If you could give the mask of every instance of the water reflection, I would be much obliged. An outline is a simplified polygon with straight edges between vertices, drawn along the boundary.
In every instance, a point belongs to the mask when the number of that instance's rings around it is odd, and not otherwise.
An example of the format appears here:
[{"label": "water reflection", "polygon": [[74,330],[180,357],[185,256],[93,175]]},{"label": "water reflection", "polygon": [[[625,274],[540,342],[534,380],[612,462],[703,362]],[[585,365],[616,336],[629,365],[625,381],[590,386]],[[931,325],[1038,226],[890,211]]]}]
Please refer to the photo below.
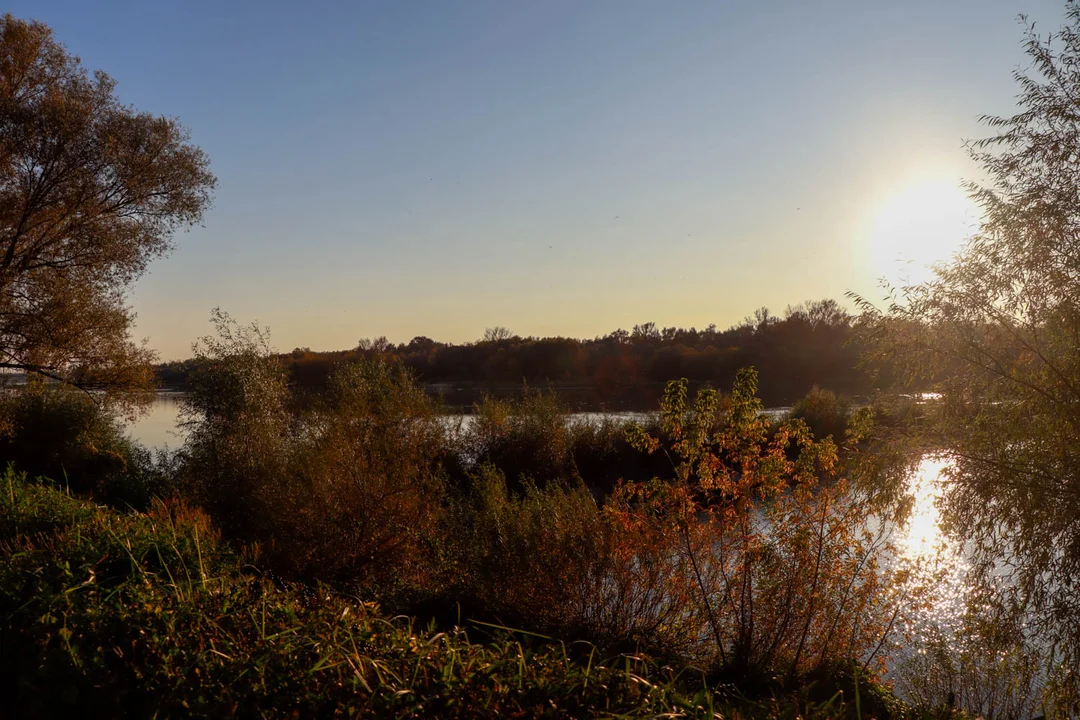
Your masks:
[{"label": "water reflection", "polygon": [[915,561],[935,555],[946,549],[947,543],[941,532],[938,504],[940,497],[942,472],[951,464],[947,456],[927,456],[922,459],[910,479],[908,491],[913,497],[913,505],[899,543],[903,552],[910,560]]},{"label": "water reflection", "polygon": [[968,565],[964,557],[963,548],[941,530],[940,505],[943,486],[943,475],[953,461],[946,455],[923,457],[909,479],[908,491],[913,499],[912,508],[905,523],[897,528],[896,544],[899,566],[911,572],[911,593],[919,599],[923,611],[917,614],[908,630],[917,639],[937,638],[959,631],[970,593],[967,577]]},{"label": "water reflection", "polygon": [[135,440],[145,447],[152,449],[176,449],[183,443],[177,427],[179,417],[181,393],[159,392],[147,411],[127,426],[127,432]]}]

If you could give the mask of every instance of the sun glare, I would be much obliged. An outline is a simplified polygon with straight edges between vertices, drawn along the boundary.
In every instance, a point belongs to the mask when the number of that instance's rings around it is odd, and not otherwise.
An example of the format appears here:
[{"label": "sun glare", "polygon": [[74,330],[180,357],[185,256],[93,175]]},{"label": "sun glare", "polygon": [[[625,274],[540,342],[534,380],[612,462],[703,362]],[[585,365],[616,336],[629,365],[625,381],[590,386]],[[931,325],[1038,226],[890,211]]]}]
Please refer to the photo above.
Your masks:
[{"label": "sun glare", "polygon": [[875,213],[870,235],[871,255],[874,271],[894,285],[917,284],[933,277],[932,266],[949,260],[962,244],[975,230],[978,216],[976,207],[955,181],[935,180],[914,184],[886,199]]}]

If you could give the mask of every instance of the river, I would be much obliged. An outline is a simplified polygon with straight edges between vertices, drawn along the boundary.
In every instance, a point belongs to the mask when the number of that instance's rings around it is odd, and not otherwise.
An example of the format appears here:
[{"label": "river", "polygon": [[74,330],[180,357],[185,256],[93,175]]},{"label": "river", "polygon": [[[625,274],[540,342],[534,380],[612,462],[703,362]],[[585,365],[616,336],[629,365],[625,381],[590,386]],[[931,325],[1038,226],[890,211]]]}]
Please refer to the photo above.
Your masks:
[{"label": "river", "polygon": [[[181,403],[184,394],[177,392],[159,392],[147,412],[128,425],[128,433],[135,440],[149,449],[176,449],[184,442],[178,426]],[[648,417],[651,413],[626,411],[617,412],[581,412],[571,413],[575,420],[586,422],[612,418],[627,421],[640,420]],[[790,411],[791,407],[766,408],[765,413],[771,417],[778,418]],[[464,415],[447,416],[455,419],[459,418],[466,427],[475,416],[464,413]]]}]

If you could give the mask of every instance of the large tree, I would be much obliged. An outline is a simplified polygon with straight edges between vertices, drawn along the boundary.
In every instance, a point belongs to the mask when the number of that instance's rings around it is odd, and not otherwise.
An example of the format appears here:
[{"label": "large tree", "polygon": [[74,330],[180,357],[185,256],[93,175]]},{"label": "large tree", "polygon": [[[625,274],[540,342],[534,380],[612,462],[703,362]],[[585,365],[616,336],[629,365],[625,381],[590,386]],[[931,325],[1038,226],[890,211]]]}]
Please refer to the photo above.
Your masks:
[{"label": "large tree", "polygon": [[74,383],[112,389],[130,388],[150,380],[146,365],[152,354],[129,338],[133,317],[125,293],[152,260],[168,251],[173,232],[200,221],[215,184],[205,153],[190,142],[188,132],[174,119],[141,112],[121,103],[114,93],[115,82],[103,72],[88,73],[78,58],[69,54],[46,25],[9,16],[0,19],[0,367]]},{"label": "large tree", "polygon": [[1041,627],[1042,638],[1064,653],[1063,668],[1080,666],[1080,6],[1069,2],[1066,27],[1049,35],[1037,33],[1033,24],[1026,27],[1026,48],[1031,65],[1016,72],[1019,111],[1013,116],[983,118],[993,135],[969,146],[989,180],[969,188],[985,215],[980,227],[956,258],[940,269],[936,281],[898,290],[895,303],[882,313],[864,304],[882,358],[919,386],[941,391],[941,401],[928,405],[920,427],[945,440],[956,462],[947,473],[944,511],[950,528],[970,543],[974,563],[1001,603],[1023,611]]}]

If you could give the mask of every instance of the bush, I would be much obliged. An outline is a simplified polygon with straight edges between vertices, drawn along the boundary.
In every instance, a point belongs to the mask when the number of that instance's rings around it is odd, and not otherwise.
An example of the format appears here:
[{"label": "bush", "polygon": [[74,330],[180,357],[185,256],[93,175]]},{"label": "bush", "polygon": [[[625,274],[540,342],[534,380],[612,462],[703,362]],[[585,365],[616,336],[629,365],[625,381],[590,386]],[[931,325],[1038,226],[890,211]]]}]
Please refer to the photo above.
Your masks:
[{"label": "bush", "polygon": [[486,465],[498,468],[514,488],[521,489],[529,480],[539,486],[579,479],[572,452],[572,436],[568,421],[569,411],[553,392],[527,390],[523,398],[503,400],[487,397],[475,407],[475,419],[465,431],[460,441],[462,452],[472,467],[478,469]]},{"label": "bush", "polygon": [[450,598],[475,617],[566,638],[587,639],[608,652],[648,651],[659,656],[688,659],[697,645],[687,639],[701,627],[693,606],[665,591],[669,578],[677,572],[670,549],[655,533],[618,525],[583,484],[552,483],[543,489],[528,481],[520,492],[510,486],[499,471],[486,465],[474,479],[470,495],[451,504],[444,535],[451,544],[449,569],[453,579]]},{"label": "bush", "polygon": [[829,440],[814,441],[801,420],[774,426],[761,416],[752,373],[742,374],[731,398],[722,401],[713,391],[702,391],[694,403],[687,402],[685,384],[672,383],[665,397],[656,435],[638,426],[627,433],[638,452],[667,459],[670,476],[618,485],[601,506],[582,482],[509,483],[493,465],[480,468],[464,497],[452,502],[444,535],[452,544],[448,574],[456,579],[446,605],[456,600],[475,615],[563,637],[586,638],[611,651],[645,650],[654,655],[693,661],[741,684],[763,690],[800,686],[816,677],[833,677],[858,661],[864,674],[874,675],[879,669],[874,661],[894,627],[902,603],[895,575],[878,564],[884,539],[865,533],[866,504],[840,478],[835,446]]},{"label": "bush", "polygon": [[272,489],[286,478],[292,439],[297,435],[290,412],[290,399],[284,367],[273,357],[265,331],[256,326],[239,327],[224,313],[216,310],[211,317],[219,335],[202,339],[195,349],[197,372],[189,379],[191,391],[181,399],[181,427],[186,436],[181,452],[180,474],[185,493],[203,507],[227,535],[252,542],[266,535],[271,512],[277,500]]},{"label": "bush", "polygon": [[527,390],[523,397],[507,399],[486,398],[475,407],[475,419],[461,435],[456,444],[458,465],[465,476],[478,473],[485,466],[493,467],[503,474],[512,490],[521,491],[530,481],[542,488],[551,483],[575,484],[583,481],[599,498],[608,495],[620,481],[645,480],[670,473],[672,467],[660,457],[650,457],[632,446],[627,440],[624,421],[613,418],[577,420],[554,392]]},{"label": "bush", "polygon": [[[597,420],[570,422],[572,460],[580,477],[597,496],[604,497],[609,496],[620,482],[642,482],[658,477],[671,477],[672,465],[662,456],[643,453],[628,440],[626,432],[627,423],[620,419],[607,417]],[[650,432],[659,434],[658,420],[650,419],[645,424]]]},{"label": "bush", "polygon": [[553,482],[543,488],[527,480],[520,490],[512,488],[498,469],[486,464],[473,478],[467,492],[452,503],[442,533],[451,542],[450,559],[455,590],[465,607],[478,615],[513,626],[574,637],[582,636],[580,614],[574,611],[584,588],[603,560],[606,533],[597,503],[581,484],[571,487]]},{"label": "bush", "polygon": [[273,543],[264,544],[276,566],[284,568],[294,577],[378,588],[383,596],[427,584],[431,569],[428,544],[442,510],[446,486],[438,462],[445,453],[446,433],[434,405],[403,367],[371,359],[340,366],[333,374],[326,403],[297,420],[301,429],[287,467],[287,477],[271,485],[278,497],[268,503]]},{"label": "bush", "polygon": [[108,406],[86,393],[68,386],[39,384],[27,387],[0,390],[0,467],[10,464],[32,477],[44,477],[80,493],[92,493],[97,499],[121,506],[147,507],[152,497],[170,492],[171,488],[165,473],[149,452],[127,437],[119,419]]},{"label": "bush", "polygon": [[[468,617],[573,639],[587,638],[608,651],[644,650],[657,657],[687,660],[762,691],[793,687],[847,669],[857,660],[868,674],[900,612],[892,574],[878,565],[882,539],[865,533],[866,505],[841,478],[835,443],[814,439],[801,419],[773,426],[762,414],[753,371],[741,373],[729,399],[704,389],[691,404],[685,381],[670,384],[657,423],[631,429],[616,443],[613,425],[589,431],[572,424],[553,397],[535,393],[521,403],[486,401],[474,426],[458,436],[448,431],[435,407],[403,367],[374,357],[339,366],[324,399],[293,405],[283,373],[256,328],[237,330],[224,320],[193,386],[185,469],[202,504],[228,535],[256,547],[271,568],[291,579],[323,582],[408,609],[422,606],[445,619],[451,608],[462,608]],[[635,456],[668,468],[647,481],[621,483],[601,506],[578,474],[574,451],[590,446]],[[448,489],[444,463],[456,457],[466,474]]]},{"label": "bush", "polygon": [[187,398],[188,433],[182,470],[199,502],[229,536],[258,546],[265,560],[278,572],[295,579],[326,581],[387,595],[421,583],[428,567],[426,542],[441,507],[445,487],[438,460],[445,453],[446,435],[435,407],[401,366],[387,364],[376,357],[337,367],[326,397],[297,406],[291,403],[284,367],[272,356],[263,334],[256,327],[236,329],[226,316],[219,316],[219,338],[204,340],[202,367]]},{"label": "bush", "polygon": [[805,396],[794,404],[790,414],[790,418],[803,420],[817,439],[831,437],[835,443],[842,444],[845,439],[850,410],[847,402],[829,390],[820,388],[815,385]]},{"label": "bush", "polygon": [[887,543],[866,530],[867,503],[840,478],[836,447],[830,439],[815,441],[802,421],[796,419],[774,427],[762,416],[754,370],[740,371],[730,397],[723,405],[714,391],[704,390],[690,403],[685,380],[669,384],[662,405],[660,438],[637,428],[632,431],[638,446],[649,452],[663,451],[675,464],[677,482],[627,485],[612,506],[626,525],[663,519],[670,550],[681,558],[680,573],[671,579],[679,594],[693,598],[703,619],[703,637],[714,662],[724,674],[745,685],[770,682],[770,677],[794,684],[859,663],[865,672],[877,659],[903,608],[901,577],[878,564]]}]

